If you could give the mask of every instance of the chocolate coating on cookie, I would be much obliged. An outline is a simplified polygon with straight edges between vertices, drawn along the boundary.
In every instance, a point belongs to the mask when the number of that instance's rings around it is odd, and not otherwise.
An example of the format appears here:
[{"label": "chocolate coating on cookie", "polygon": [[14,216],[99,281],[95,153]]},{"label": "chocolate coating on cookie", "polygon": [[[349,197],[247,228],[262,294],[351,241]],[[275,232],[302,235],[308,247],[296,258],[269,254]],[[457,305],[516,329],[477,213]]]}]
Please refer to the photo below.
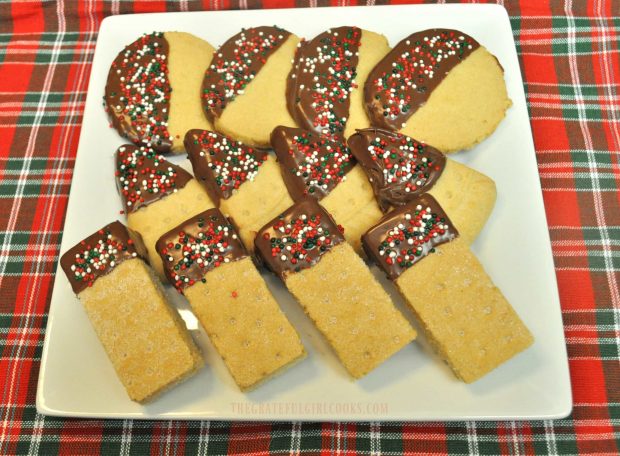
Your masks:
[{"label": "chocolate coating on cookie", "polygon": [[265,64],[267,60],[286,40],[290,36],[290,32],[275,26],[263,26],[243,30],[229,39],[215,52],[212,62],[205,74],[202,86],[202,99],[204,111],[208,120],[212,122],[222,114],[227,105],[243,92],[246,87],[259,72]]},{"label": "chocolate coating on cookie", "polygon": [[76,294],[91,286],[98,278],[111,272],[117,265],[126,260],[140,258],[146,261],[147,255],[141,236],[136,232],[128,228],[120,222],[116,221],[107,225],[80,242],[63,254],[60,260],[60,264]]},{"label": "chocolate coating on cookie", "polygon": [[377,65],[369,74],[364,87],[365,106],[372,125],[390,130],[400,130],[406,122],[428,99],[433,91],[443,80],[451,70],[480,46],[478,42],[469,36],[457,30],[447,29],[431,29],[414,33],[397,44]]},{"label": "chocolate coating on cookie", "polygon": [[334,221],[328,212],[324,209],[312,198],[307,197],[296,203],[283,213],[264,226],[258,233],[255,239],[255,249],[264,261],[265,265],[284,280],[288,275],[311,267],[319,261],[323,255],[336,245],[345,242],[341,229]]},{"label": "chocolate coating on cookie", "polygon": [[206,282],[206,274],[213,269],[227,263],[247,257],[247,251],[242,243],[234,226],[219,210],[214,208],[201,213],[189,219],[161,236],[156,244],[156,249],[162,259],[165,274],[171,284],[175,286],[180,292],[199,281]]},{"label": "chocolate coating on cookie", "polygon": [[274,129],[271,135],[271,143],[280,164],[283,179],[292,198],[296,201],[308,195],[320,200],[327,195],[341,182],[346,179],[346,175],[356,162],[344,142],[331,140],[327,137],[299,128],[294,128],[279,126]]},{"label": "chocolate coating on cookie", "polygon": [[203,185],[216,206],[221,199],[227,199],[247,181],[253,181],[259,171],[259,167],[268,159],[267,151],[250,147],[225,135],[206,130],[189,130],[183,141],[191,163],[195,176]]},{"label": "chocolate coating on cookie", "polygon": [[289,112],[300,127],[314,131],[319,134],[328,135],[338,139],[342,138],[349,114],[350,100],[350,92],[357,87],[355,80],[357,73],[362,32],[358,27],[343,26],[325,31],[309,41],[302,41],[297,48],[293,65],[287,81],[286,99]]},{"label": "chocolate coating on cookie", "polygon": [[170,108],[170,97],[171,89],[168,77],[168,61],[169,47],[163,33],[153,33],[144,35],[126,47],[114,60],[108,74],[104,97],[104,103],[113,127],[124,137],[137,144],[147,144],[160,153],[168,153],[173,142],[167,127]]},{"label": "chocolate coating on cookie", "polygon": [[180,167],[170,162],[152,149],[146,146],[124,145],[118,148],[116,152],[116,170],[115,174],[118,189],[126,212],[131,213],[164,197],[184,187],[192,178],[191,174]]},{"label": "chocolate coating on cookie", "polygon": [[420,194],[429,191],[440,177],[445,167],[446,159],[444,154],[432,147],[419,142],[410,137],[390,131],[374,128],[360,130],[348,138],[348,145],[352,153],[366,173],[381,208],[385,212],[392,206],[397,206],[405,204]]},{"label": "chocolate coating on cookie", "polygon": [[422,194],[407,204],[388,213],[373,227],[362,236],[362,242],[366,253],[386,274],[392,281],[408,269],[434,251],[435,247],[459,237],[459,233],[436,200],[430,194]]}]

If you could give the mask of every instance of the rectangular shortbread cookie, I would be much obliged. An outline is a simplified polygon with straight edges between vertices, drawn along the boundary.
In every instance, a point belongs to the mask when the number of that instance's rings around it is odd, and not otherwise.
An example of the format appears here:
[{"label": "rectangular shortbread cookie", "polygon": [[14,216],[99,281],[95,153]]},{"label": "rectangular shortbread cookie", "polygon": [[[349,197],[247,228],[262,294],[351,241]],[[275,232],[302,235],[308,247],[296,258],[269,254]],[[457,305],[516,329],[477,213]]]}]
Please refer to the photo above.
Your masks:
[{"label": "rectangular shortbread cookie", "polygon": [[387,214],[379,223],[363,236],[363,243],[369,257],[373,259],[395,283],[423,328],[429,340],[443,359],[450,365],[456,376],[469,383],[475,381],[532,344],[533,338],[529,331],[471,251],[437,201],[430,195],[424,194],[411,202]]},{"label": "rectangular shortbread cookie", "polygon": [[238,237],[234,228],[218,209],[212,209],[187,220],[164,235],[157,244],[169,281],[184,294],[238,386],[243,390],[251,389],[306,356],[299,336],[279,307]]},{"label": "rectangular shortbread cookie", "polygon": [[149,401],[162,391],[190,376],[203,366],[203,359],[176,310],[167,302],[160,283],[140,256],[145,252],[138,235],[129,232],[120,222],[114,222],[86,239],[63,255],[61,264],[73,288],[84,307],[94,329],[128,394],[131,399],[143,403]]},{"label": "rectangular shortbread cookie", "polygon": [[374,278],[362,260],[344,239],[329,214],[311,198],[305,198],[261,229],[256,240],[256,248],[268,267],[280,276],[320,331],[325,337],[344,366],[353,378],[359,378],[370,372],[414,339],[416,334],[407,321],[395,307],[387,294]]}]

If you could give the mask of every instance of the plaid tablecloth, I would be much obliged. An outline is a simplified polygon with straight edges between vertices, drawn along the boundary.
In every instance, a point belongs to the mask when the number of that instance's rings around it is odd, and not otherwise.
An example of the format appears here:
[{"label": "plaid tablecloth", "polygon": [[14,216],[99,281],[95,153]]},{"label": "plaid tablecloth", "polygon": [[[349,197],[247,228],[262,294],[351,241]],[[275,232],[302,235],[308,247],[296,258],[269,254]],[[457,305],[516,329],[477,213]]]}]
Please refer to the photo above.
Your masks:
[{"label": "plaid tablecloth", "polygon": [[619,454],[620,441],[620,2],[611,0],[521,1],[506,0],[523,71],[552,242],[568,346],[575,407],[570,418],[554,421],[487,423],[480,422],[432,423],[275,423],[93,421],[47,418],[35,413],[35,396],[44,332],[75,158],[90,69],[99,24],[106,15],[139,12],[239,8],[297,7],[356,4],[348,0],[228,0],[132,2],[128,0],[79,2],[24,0],[0,5],[0,454],[92,454],[97,452],[130,454],[231,453],[398,453],[402,451],[424,454]]}]

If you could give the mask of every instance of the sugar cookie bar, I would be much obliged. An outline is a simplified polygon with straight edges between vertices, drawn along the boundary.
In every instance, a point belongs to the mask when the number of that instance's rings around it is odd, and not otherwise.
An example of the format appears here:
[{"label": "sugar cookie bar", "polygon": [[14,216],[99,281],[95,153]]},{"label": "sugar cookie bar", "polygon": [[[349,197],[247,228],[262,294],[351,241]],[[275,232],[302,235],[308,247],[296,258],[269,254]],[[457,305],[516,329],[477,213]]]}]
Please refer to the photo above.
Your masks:
[{"label": "sugar cookie bar", "polygon": [[157,250],[161,256],[169,282],[185,295],[238,386],[243,390],[251,389],[305,356],[305,351],[297,333],[279,307],[241,242],[233,226],[218,209],[210,209],[182,223],[162,236],[157,243]]},{"label": "sugar cookie bar", "polygon": [[432,147],[405,135],[376,128],[359,130],[348,139],[349,148],[366,174],[382,210],[387,211],[391,208],[406,204],[423,193],[428,193],[435,197],[444,210],[449,214],[454,223],[458,227],[461,238],[468,244],[472,243],[484,226],[493,209],[496,198],[496,189],[494,181],[485,175],[446,157],[443,153]]},{"label": "sugar cookie bar", "polygon": [[346,369],[353,378],[360,378],[374,369],[414,339],[416,334],[407,321],[395,307],[387,294],[374,278],[363,261],[345,240],[331,216],[312,198],[305,198],[274,219],[259,231],[255,241],[257,251],[269,268],[281,278],[319,330],[325,337]]},{"label": "sugar cookie bar", "polygon": [[380,219],[382,214],[373,194],[373,190],[361,167],[357,165],[354,158],[344,142],[333,140],[313,132],[301,129],[278,126],[272,133],[271,138],[272,146],[278,158],[283,179],[292,198],[297,201],[307,196],[320,200],[321,204],[344,229],[344,237],[358,253],[362,253],[361,244],[361,237],[364,232]]},{"label": "sugar cookie bar", "polygon": [[471,148],[491,134],[502,120],[511,104],[504,79],[504,71],[497,58],[473,38],[460,31],[451,29],[430,29],[413,33],[397,44],[375,67],[369,74],[364,87],[365,106],[372,125],[410,135],[447,153]]},{"label": "sugar cookie bar", "polygon": [[202,106],[199,95],[205,69],[210,65],[214,49],[209,43],[188,33],[182,32],[166,32],[162,33],[145,34],[124,48],[114,60],[109,71],[105,89],[104,101],[112,126],[124,137],[137,144],[145,144],[160,153],[179,153],[183,151],[183,137],[186,131],[192,128],[213,128],[202,113]]},{"label": "sugar cookie bar", "polygon": [[147,249],[150,263],[162,279],[164,278],[161,260],[155,249],[155,244],[161,235],[184,220],[213,206],[209,196],[198,182],[188,172],[166,160],[151,149],[145,146],[123,145],[116,151],[116,180],[127,217],[128,226],[141,234]]},{"label": "sugar cookie bar", "polygon": [[310,131],[342,141],[357,129],[371,126],[365,112],[363,100],[363,86],[370,71],[390,50],[387,40],[384,36],[356,27],[344,26],[330,29],[307,41],[302,39],[297,48],[291,71],[288,76],[286,96],[288,110],[299,126]]},{"label": "sugar cookie bar", "polygon": [[290,32],[275,26],[262,26],[245,29],[229,39],[215,52],[213,60],[205,73],[202,88],[202,98],[204,113],[217,131],[256,147],[269,147],[269,134],[276,125],[295,125],[286,107],[286,80],[299,38]]},{"label": "sugar cookie bar", "polygon": [[429,340],[439,354],[449,365],[457,377],[468,383],[476,381],[532,344],[533,337],[501,292],[494,284],[466,243],[460,238],[457,230],[436,200],[430,195],[424,194],[389,213],[363,237],[363,243],[368,255],[395,283],[422,326]]},{"label": "sugar cookie bar", "polygon": [[248,250],[252,251],[254,246],[254,238],[258,229],[293,203],[282,180],[278,166],[274,157],[264,150],[251,148],[238,141],[211,131],[201,130],[189,130],[185,138],[185,145],[196,179],[205,187],[211,198],[226,216],[230,216],[238,228],[241,239]]},{"label": "sugar cookie bar", "polygon": [[146,252],[140,236],[117,221],[105,226],[70,249],[61,258],[60,263],[74,291],[82,303],[93,327],[129,396],[132,400],[142,403],[149,401],[166,389],[190,376],[203,366],[203,359],[176,310],[171,307],[166,299],[159,281],[145,262]]}]

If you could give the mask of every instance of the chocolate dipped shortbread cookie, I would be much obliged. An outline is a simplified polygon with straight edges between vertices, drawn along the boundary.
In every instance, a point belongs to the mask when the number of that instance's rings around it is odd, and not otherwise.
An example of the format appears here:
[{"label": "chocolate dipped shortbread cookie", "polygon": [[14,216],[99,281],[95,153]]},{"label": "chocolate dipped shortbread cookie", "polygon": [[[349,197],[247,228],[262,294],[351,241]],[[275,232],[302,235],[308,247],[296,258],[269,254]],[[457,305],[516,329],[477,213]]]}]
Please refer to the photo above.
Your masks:
[{"label": "chocolate dipped shortbread cookie", "polygon": [[431,344],[452,369],[457,377],[468,383],[475,381],[488,373],[532,344],[533,337],[502,293],[494,284],[468,246],[459,236],[459,232],[432,195],[424,194],[385,215],[383,219],[363,236],[363,243],[367,253],[395,284],[422,326]]},{"label": "chocolate dipped shortbread cookie", "polygon": [[211,209],[187,220],[163,235],[157,243],[157,250],[162,258],[167,278],[188,300],[193,310],[238,386],[244,391],[252,388],[305,356],[305,351],[297,333],[279,307],[231,224],[218,209]]},{"label": "chocolate dipped shortbread cookie", "polygon": [[265,150],[249,147],[238,141],[212,131],[192,130],[186,134],[185,144],[195,177],[205,188],[213,201],[226,215],[231,217],[239,230],[240,236],[245,246],[252,252],[254,244],[254,237],[259,228],[293,203],[283,182],[276,159]]},{"label": "chocolate dipped shortbread cookie", "polygon": [[344,26],[327,30],[309,41],[302,40],[296,50],[294,64],[288,77],[286,95],[288,110],[299,126],[310,131],[342,141],[357,129],[371,126],[364,109],[363,90],[364,84],[370,71],[390,50],[387,40],[384,36],[356,27]]},{"label": "chocolate dipped shortbread cookie", "polygon": [[117,374],[131,399],[141,403],[147,402],[166,389],[190,376],[203,366],[204,362],[198,349],[177,312],[167,301],[161,285],[146,262],[146,252],[140,236],[119,222],[113,222],[89,236],[63,254],[59,262],[72,288],[85,308],[87,315]]},{"label": "chocolate dipped shortbread cookie", "polygon": [[361,235],[381,218],[382,213],[374,197],[372,188],[362,169],[356,162],[349,149],[343,141],[331,139],[327,136],[302,129],[279,126],[273,131],[271,137],[272,146],[278,158],[283,179],[293,200],[298,201],[308,196],[320,201],[322,205],[344,229],[344,238],[361,254]]},{"label": "chocolate dipped shortbread cookie", "polygon": [[375,279],[362,260],[345,240],[331,216],[313,198],[305,198],[271,221],[259,231],[255,241],[256,249],[268,268],[279,276],[329,343],[346,369],[353,378],[360,378],[374,369],[414,339],[416,334],[407,321],[395,307],[387,294]]},{"label": "chocolate dipped shortbread cookie", "polygon": [[423,193],[429,193],[435,198],[459,228],[460,236],[467,244],[471,244],[485,224],[493,209],[496,198],[496,189],[494,181],[485,175],[475,170],[448,158],[438,150],[403,134],[375,128],[360,130],[349,138],[348,143],[351,151],[366,174],[381,208],[386,212],[392,208],[404,205],[413,200]]},{"label": "chocolate dipped shortbread cookie", "polygon": [[139,232],[144,240],[151,265],[163,280],[164,276],[161,261],[155,249],[155,245],[160,236],[181,222],[194,215],[214,206],[207,193],[199,183],[188,172],[166,160],[152,149],[145,146],[123,145],[116,152],[116,182],[123,204],[129,227]]},{"label": "chocolate dipped shortbread cookie", "polygon": [[126,47],[114,60],[108,74],[104,98],[104,103],[113,127],[124,137],[137,144],[145,144],[160,153],[179,153],[183,151],[183,139],[185,132],[192,128],[213,128],[202,112],[202,106],[199,98],[204,71],[210,64],[214,50],[210,44],[188,33],[182,32],[164,32],[144,35]]},{"label": "chocolate dipped shortbread cookie", "polygon": [[511,104],[504,80],[503,69],[496,58],[473,38],[457,30],[445,29],[431,29],[412,34],[396,45],[370,73],[364,87],[364,95],[367,112],[373,126],[404,133],[427,143],[446,153],[471,148],[492,133],[504,117]]},{"label": "chocolate dipped shortbread cookie", "polygon": [[213,59],[204,76],[202,87],[202,102],[205,115],[218,131],[252,146],[268,147],[270,133],[276,125],[295,125],[286,107],[286,80],[299,38],[287,31],[277,27],[262,26],[243,30],[226,41],[216,52]]}]

